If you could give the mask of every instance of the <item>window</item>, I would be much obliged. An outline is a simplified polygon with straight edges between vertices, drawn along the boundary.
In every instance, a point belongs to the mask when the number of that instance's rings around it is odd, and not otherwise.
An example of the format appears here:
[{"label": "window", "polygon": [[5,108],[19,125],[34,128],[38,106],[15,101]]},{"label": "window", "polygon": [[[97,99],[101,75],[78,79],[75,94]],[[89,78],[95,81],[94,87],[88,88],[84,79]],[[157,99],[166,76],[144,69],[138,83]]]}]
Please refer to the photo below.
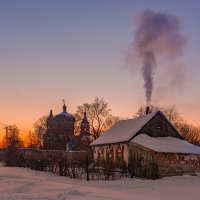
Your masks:
[{"label": "window", "polygon": [[116,150],[116,159],[118,162],[122,162],[123,160],[124,146],[120,146],[120,144]]},{"label": "window", "polygon": [[180,155],[179,158],[179,162],[183,162],[184,160],[184,155]]}]

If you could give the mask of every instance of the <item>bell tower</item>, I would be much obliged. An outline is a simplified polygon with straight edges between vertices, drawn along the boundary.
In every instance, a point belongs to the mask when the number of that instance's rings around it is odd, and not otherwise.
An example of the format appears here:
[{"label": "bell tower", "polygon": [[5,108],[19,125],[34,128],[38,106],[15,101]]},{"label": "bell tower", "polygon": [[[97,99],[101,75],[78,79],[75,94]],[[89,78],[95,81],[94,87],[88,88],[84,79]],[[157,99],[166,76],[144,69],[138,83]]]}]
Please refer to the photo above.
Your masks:
[{"label": "bell tower", "polygon": [[47,119],[46,126],[47,124],[47,129],[51,129],[53,125],[53,113],[51,109],[50,112],[50,113]]},{"label": "bell tower", "polygon": [[76,150],[80,151],[81,150],[88,151],[90,146],[89,146],[91,142],[90,131],[90,126],[89,121],[88,121],[86,112],[84,112],[84,116],[81,122],[80,130],[80,134],[77,138],[76,143]]},{"label": "bell tower", "polygon": [[90,132],[90,128],[89,123],[87,119],[86,112],[84,112],[84,117],[81,123],[81,133],[79,134],[84,135],[88,135],[89,137]]}]

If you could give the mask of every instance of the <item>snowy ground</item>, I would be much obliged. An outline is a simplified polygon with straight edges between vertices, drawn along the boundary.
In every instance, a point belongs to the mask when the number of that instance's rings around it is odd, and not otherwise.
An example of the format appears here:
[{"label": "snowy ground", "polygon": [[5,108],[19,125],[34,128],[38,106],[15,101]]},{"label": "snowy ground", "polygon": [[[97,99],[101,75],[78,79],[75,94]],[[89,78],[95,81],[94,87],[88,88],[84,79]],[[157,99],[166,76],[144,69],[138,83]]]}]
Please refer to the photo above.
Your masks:
[{"label": "snowy ground", "polygon": [[64,177],[60,177],[53,174],[41,172],[33,171],[29,169],[19,168],[9,168],[0,166],[0,200],[21,200],[25,199],[56,200],[96,200],[108,200],[112,199],[121,200],[154,200],[160,199],[167,200],[200,200],[200,175],[196,176],[190,176],[186,175],[181,177],[173,177],[156,180],[126,179],[115,181],[95,181],[75,180]]}]

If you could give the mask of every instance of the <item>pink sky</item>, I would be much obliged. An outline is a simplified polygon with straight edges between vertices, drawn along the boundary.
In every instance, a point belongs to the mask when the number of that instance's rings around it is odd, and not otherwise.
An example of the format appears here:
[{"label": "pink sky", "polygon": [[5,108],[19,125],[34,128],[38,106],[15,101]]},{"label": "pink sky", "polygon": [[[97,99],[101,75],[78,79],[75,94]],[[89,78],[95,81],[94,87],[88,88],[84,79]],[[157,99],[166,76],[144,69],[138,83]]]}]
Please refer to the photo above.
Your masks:
[{"label": "pink sky", "polygon": [[[1,16],[0,21],[1,25],[0,40],[1,44],[0,49],[0,90],[1,94],[0,107],[0,122],[7,124],[16,124],[19,128],[27,131],[31,130],[34,122],[40,117],[49,113],[50,108],[56,114],[62,111],[62,99],[65,98],[69,113],[75,113],[77,106],[85,102],[92,102],[96,96],[104,98],[109,104],[113,115],[131,118],[140,106],[145,104],[145,92],[143,88],[143,80],[141,74],[137,71],[131,72],[125,68],[124,53],[131,43],[134,35],[133,17],[146,9],[165,12],[176,15],[182,19],[183,33],[188,39],[187,47],[181,61],[185,68],[186,78],[182,79],[183,83],[176,87],[169,81],[170,75],[164,69],[165,62],[160,61],[156,70],[152,103],[161,107],[176,106],[184,118],[189,122],[195,125],[200,125],[200,95],[199,90],[200,80],[198,75],[200,71],[199,55],[200,47],[199,40],[200,30],[197,18],[200,18],[198,2],[188,4],[188,1],[159,2],[154,0],[150,0],[144,4],[139,1],[99,1],[88,1],[84,4],[80,1],[62,1],[58,3],[51,1],[35,1],[29,2],[20,0],[1,2],[0,10]],[[180,82],[182,74],[178,74],[176,82]]]}]

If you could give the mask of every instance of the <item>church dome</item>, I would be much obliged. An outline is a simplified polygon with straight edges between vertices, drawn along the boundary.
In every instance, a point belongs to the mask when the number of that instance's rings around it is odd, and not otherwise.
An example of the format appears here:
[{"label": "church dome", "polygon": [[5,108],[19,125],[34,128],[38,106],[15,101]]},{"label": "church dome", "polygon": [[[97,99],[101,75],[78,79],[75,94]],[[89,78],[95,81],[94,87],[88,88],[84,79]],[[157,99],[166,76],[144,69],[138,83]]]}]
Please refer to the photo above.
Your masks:
[{"label": "church dome", "polygon": [[62,121],[67,121],[65,120],[75,122],[75,117],[71,114],[66,111],[66,107],[65,103],[63,107],[63,111],[64,112],[60,113],[54,117],[54,121],[59,121],[57,122]]}]

